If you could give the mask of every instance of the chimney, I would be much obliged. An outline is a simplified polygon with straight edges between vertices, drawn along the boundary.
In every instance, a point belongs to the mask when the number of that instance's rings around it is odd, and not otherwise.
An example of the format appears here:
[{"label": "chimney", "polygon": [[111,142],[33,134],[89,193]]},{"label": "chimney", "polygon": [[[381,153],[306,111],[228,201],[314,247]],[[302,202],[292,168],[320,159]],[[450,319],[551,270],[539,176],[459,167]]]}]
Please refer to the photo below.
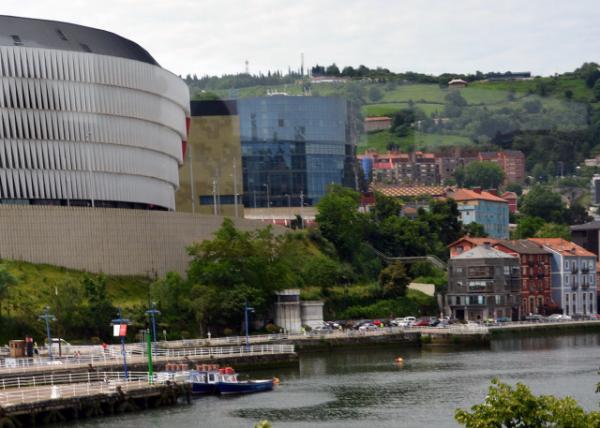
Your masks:
[{"label": "chimney", "polygon": [[497,197],[497,189],[487,189],[489,190],[485,190],[489,193],[493,195],[496,195]]},{"label": "chimney", "polygon": [[481,187],[476,187],[472,188],[473,191],[478,194],[481,194]]}]

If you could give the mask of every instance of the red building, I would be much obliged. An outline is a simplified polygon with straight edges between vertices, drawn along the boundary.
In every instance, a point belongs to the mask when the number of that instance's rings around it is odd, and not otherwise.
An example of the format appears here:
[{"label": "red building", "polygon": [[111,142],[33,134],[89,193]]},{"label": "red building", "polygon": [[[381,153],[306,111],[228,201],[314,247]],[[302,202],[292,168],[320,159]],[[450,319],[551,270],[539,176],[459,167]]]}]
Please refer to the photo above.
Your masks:
[{"label": "red building", "polygon": [[364,119],[364,128],[366,132],[373,132],[390,129],[392,124],[392,120],[390,117],[383,116],[379,117],[368,117]]},{"label": "red building", "polygon": [[552,284],[551,278],[552,270],[552,254],[537,243],[527,240],[502,240],[493,245],[496,249],[520,258],[521,274],[521,308],[520,313],[524,316],[531,314],[537,314],[548,315],[552,313],[554,309],[558,307],[552,300],[551,288]]},{"label": "red building", "polygon": [[508,202],[509,212],[512,213],[516,213],[517,211],[517,203],[518,197],[516,193],[514,192],[505,192],[500,196]]},{"label": "red building", "polygon": [[492,152],[480,152],[478,158],[479,161],[485,161],[497,163],[502,169],[505,175],[505,184],[514,182],[517,183],[522,183],[525,178],[525,156],[521,151],[515,150],[504,150],[506,151]]}]

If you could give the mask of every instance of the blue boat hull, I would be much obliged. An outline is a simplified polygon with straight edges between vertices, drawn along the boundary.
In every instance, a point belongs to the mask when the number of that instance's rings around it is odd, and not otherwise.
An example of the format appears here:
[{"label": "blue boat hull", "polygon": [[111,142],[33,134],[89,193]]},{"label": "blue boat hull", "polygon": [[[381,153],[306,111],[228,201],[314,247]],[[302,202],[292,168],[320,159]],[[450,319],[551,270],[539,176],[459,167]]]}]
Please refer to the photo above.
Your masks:
[{"label": "blue boat hull", "polygon": [[209,394],[213,394],[218,392],[217,389],[216,384],[211,384],[196,382],[192,382],[192,394],[194,395]]},{"label": "blue boat hull", "polygon": [[273,389],[273,380],[260,380],[256,381],[231,382],[233,383],[225,382],[217,382],[217,388],[218,392],[223,395],[235,394],[239,394],[254,393],[259,392],[268,391]]}]

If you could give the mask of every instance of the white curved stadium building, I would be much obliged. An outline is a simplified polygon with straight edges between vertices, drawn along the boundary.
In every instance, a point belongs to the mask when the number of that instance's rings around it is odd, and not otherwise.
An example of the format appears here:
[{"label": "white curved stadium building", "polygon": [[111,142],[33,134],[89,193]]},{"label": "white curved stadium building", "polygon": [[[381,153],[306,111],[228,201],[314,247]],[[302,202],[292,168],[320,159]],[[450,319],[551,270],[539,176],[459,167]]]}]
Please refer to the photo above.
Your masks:
[{"label": "white curved stadium building", "polygon": [[185,149],[189,111],[189,94],[187,86],[180,78],[160,67],[150,54],[136,43],[109,32],[67,23],[0,15],[0,204],[66,205],[174,210],[179,168]]}]

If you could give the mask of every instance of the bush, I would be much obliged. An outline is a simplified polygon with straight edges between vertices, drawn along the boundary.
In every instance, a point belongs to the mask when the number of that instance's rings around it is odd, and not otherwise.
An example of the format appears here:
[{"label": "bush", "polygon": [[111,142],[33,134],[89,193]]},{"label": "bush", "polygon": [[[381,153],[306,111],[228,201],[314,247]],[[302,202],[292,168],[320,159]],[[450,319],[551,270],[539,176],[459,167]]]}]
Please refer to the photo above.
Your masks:
[{"label": "bush", "polygon": [[265,326],[265,329],[268,334],[275,334],[280,333],[282,329],[280,327],[273,323],[270,323]]}]

